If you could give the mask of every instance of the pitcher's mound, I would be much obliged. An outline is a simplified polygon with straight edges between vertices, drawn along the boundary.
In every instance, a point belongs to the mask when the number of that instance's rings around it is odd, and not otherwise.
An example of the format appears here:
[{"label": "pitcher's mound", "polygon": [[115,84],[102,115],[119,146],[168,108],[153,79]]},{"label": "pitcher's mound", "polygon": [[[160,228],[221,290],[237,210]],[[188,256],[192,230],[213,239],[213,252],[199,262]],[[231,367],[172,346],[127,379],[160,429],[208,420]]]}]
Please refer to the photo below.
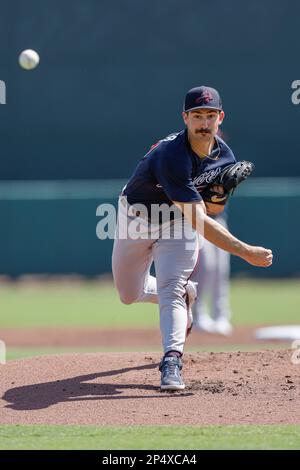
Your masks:
[{"label": "pitcher's mound", "polygon": [[0,366],[0,424],[75,424],[106,425],[180,425],[237,424],[300,424],[299,391],[300,380],[299,365],[293,365],[291,361],[292,351],[275,351],[228,353],[194,353],[185,355],[183,373],[186,389],[180,392],[159,392],[160,374],[157,367],[161,356],[156,353],[114,353],[72,354],[45,356],[13,361],[4,366]]}]

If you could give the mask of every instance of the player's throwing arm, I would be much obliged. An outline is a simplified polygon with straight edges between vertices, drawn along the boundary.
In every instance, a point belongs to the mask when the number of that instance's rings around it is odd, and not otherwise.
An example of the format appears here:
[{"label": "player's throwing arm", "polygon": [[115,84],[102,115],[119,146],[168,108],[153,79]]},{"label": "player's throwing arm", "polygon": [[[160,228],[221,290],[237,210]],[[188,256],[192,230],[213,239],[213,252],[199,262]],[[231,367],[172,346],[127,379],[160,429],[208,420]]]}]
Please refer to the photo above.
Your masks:
[{"label": "player's throwing arm", "polygon": [[191,204],[184,204],[174,201],[174,204],[181,209],[185,217],[197,231],[209,241],[220,248],[225,250],[232,254],[240,257],[252,265],[260,267],[267,267],[272,264],[273,256],[271,249],[250,245],[236,238],[223,226],[214,220],[207,216],[203,203],[192,203],[192,211],[190,205]]}]

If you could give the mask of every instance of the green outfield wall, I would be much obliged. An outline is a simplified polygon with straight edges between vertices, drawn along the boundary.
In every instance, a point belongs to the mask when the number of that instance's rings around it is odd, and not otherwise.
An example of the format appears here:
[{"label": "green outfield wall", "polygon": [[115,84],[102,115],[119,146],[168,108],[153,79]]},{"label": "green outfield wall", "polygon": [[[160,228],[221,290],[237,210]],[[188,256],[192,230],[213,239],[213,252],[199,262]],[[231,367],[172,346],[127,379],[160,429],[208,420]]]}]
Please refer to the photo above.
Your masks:
[{"label": "green outfield wall", "polygon": [[[0,242],[0,274],[15,277],[28,273],[37,274],[79,274],[87,276],[95,276],[111,272],[111,262],[112,240],[99,240],[96,235],[96,225],[103,218],[95,214],[99,204],[113,204],[116,208],[118,195],[125,182],[124,180],[99,180],[97,181],[70,181],[66,182],[54,181],[43,182],[17,181],[1,182],[0,187],[0,207],[1,219]],[[267,269],[255,268],[232,256],[232,271],[234,276],[279,277],[300,275],[300,253],[298,248],[300,228],[299,214],[300,208],[300,179],[276,178],[267,179],[253,178],[239,188],[231,201],[229,215],[229,224],[232,232],[247,242],[272,248],[274,252],[274,265]]]},{"label": "green outfield wall", "polygon": [[[299,31],[300,4],[299,0],[233,0],[206,2],[201,0],[44,0],[2,0],[0,15],[0,42],[4,47],[0,47],[0,79],[6,83],[6,105],[0,105],[1,137],[1,180],[33,180],[128,178],[137,162],[153,143],[171,133],[182,129],[181,111],[184,95],[188,89],[200,84],[211,85],[220,90],[226,115],[222,129],[237,158],[255,161],[257,176],[300,176],[300,145],[299,132],[300,110]],[[40,64],[36,70],[28,72],[21,69],[17,61],[20,51],[27,48],[36,49],[40,55]],[[299,79],[296,89],[291,85]]]}]

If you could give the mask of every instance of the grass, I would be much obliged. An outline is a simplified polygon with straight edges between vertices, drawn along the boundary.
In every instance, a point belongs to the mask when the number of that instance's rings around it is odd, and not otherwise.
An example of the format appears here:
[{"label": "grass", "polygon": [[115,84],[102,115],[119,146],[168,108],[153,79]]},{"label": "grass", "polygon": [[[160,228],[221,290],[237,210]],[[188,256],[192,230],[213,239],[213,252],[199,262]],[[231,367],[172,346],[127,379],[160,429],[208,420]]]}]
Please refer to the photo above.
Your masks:
[{"label": "grass", "polygon": [[283,324],[292,323],[299,324],[300,286],[300,280],[262,280],[258,281],[251,280],[237,281],[232,283],[232,309],[234,313],[234,324],[256,325],[264,323],[269,324]]},{"label": "grass", "polygon": [[182,426],[152,426],[118,427],[72,426],[48,426],[0,425],[0,449],[14,450],[29,449],[39,450],[54,449],[60,450],[103,449],[113,450],[118,449],[126,450],[149,449],[176,449],[193,450],[207,449],[211,450],[222,449],[266,449],[270,450],[281,449],[300,449],[300,426],[290,425],[273,426],[269,425],[215,426],[192,427]]},{"label": "grass", "polygon": [[[152,304],[122,305],[112,284],[102,284],[84,283],[74,287],[30,287],[19,287],[18,284],[2,287],[0,291],[1,301],[0,327],[78,327],[82,326],[115,327],[127,327],[131,328],[146,327],[158,327],[158,308]],[[233,321],[235,325],[274,324],[299,323],[300,285],[300,280],[276,280],[242,281],[234,280],[232,284],[232,306],[234,314]]]},{"label": "grass", "polygon": [[76,287],[53,288],[41,287],[36,288],[8,287],[0,290],[2,313],[0,319],[0,326],[5,327],[27,327],[86,326],[119,327],[150,326],[156,324],[158,319],[157,309],[152,304],[143,304],[141,313],[141,304],[126,306],[119,301],[117,294],[112,285],[98,285],[83,283]]}]

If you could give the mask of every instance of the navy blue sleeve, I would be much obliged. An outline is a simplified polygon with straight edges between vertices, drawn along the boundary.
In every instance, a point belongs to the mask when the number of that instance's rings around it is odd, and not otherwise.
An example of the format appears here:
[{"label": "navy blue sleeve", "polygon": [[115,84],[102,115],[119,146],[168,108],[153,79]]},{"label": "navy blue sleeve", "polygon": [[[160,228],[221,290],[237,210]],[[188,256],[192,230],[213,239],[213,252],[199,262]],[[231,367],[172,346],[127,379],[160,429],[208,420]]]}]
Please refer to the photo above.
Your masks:
[{"label": "navy blue sleeve", "polygon": [[230,155],[233,160],[233,163],[236,163],[237,161],[235,156],[231,149],[230,150]]},{"label": "navy blue sleeve", "polygon": [[231,148],[229,148],[226,144],[225,152],[226,152],[225,154],[227,158],[230,163],[228,164],[236,163],[236,161],[237,161],[235,156]]},{"label": "navy blue sleeve", "polygon": [[151,169],[155,177],[163,189],[168,198],[172,201],[185,202],[200,202],[202,199],[192,181],[192,160],[185,155],[172,155],[165,153],[162,154],[158,154],[151,160]]}]

